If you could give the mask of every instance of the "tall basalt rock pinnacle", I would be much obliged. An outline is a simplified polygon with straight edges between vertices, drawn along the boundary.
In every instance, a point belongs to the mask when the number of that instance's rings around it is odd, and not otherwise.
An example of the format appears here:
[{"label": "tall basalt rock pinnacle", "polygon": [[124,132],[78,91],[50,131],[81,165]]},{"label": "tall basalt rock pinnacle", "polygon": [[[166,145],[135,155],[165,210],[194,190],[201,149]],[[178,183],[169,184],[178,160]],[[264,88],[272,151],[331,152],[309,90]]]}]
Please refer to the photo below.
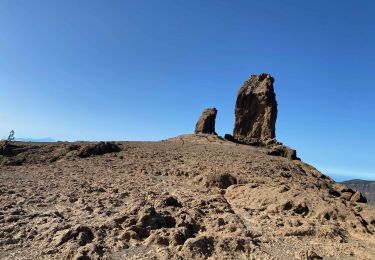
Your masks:
[{"label": "tall basalt rock pinnacle", "polygon": [[215,108],[206,108],[202,113],[196,124],[195,130],[195,134],[201,134],[199,133],[208,134],[215,134],[216,136],[215,127],[215,122],[217,113],[217,109]]},{"label": "tall basalt rock pinnacle", "polygon": [[262,141],[275,138],[275,126],[277,115],[277,104],[273,84],[275,79],[268,74],[264,73],[259,75],[251,75],[249,79],[245,82],[238,92],[235,109],[235,125],[233,133],[233,136],[235,140],[243,142],[256,139]]}]

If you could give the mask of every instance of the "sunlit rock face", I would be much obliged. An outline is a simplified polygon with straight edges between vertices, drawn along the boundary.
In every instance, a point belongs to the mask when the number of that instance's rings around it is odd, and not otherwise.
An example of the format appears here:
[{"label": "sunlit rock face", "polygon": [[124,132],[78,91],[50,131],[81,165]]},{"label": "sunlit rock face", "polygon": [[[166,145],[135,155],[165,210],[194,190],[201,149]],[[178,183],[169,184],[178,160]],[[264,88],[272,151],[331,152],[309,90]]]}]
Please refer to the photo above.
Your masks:
[{"label": "sunlit rock face", "polygon": [[196,124],[195,130],[195,134],[202,134],[200,133],[207,134],[216,134],[215,129],[215,122],[217,113],[217,109],[215,108],[206,108],[202,113]]},{"label": "sunlit rock face", "polygon": [[273,84],[275,79],[268,74],[264,73],[259,75],[251,75],[249,79],[245,82],[238,92],[235,109],[235,125],[233,133],[234,140],[245,141],[255,139],[262,140],[262,141],[275,138],[275,126],[277,115],[277,104]]}]

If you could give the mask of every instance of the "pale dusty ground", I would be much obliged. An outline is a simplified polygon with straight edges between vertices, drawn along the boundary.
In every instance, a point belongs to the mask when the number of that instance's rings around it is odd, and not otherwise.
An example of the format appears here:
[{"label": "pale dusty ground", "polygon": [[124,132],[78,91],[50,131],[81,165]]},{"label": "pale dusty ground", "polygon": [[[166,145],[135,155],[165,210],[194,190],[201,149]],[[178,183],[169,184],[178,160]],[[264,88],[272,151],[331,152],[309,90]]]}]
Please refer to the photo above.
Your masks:
[{"label": "pale dusty ground", "polygon": [[[38,144],[25,152],[26,162],[20,166],[0,166],[0,259],[193,259],[306,259],[320,256],[326,259],[375,259],[375,208],[362,203],[349,202],[343,197],[330,195],[329,190],[336,190],[336,184],[309,165],[284,158],[266,155],[266,149],[234,144],[212,136],[193,136],[187,135],[160,142],[120,142],[121,152],[86,158],[78,158],[75,150],[67,152],[70,143]],[[88,143],[79,143],[82,147]]]}]

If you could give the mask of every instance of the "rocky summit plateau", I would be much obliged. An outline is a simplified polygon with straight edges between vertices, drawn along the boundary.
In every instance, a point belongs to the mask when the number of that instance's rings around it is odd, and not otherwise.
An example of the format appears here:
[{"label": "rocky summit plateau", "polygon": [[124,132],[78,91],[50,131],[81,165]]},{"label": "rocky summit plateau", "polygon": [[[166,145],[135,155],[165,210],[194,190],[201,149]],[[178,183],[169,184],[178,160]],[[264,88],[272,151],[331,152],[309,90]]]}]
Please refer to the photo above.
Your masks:
[{"label": "rocky summit plateau", "polygon": [[268,74],[250,76],[238,93],[235,111],[234,133],[223,138],[215,133],[216,109],[205,110],[196,125],[195,134],[187,134],[156,142],[67,142],[45,143],[1,142],[0,149],[0,259],[282,259],[375,259],[375,209],[359,191],[337,183],[297,157],[296,151],[286,146],[276,139],[275,125],[277,114],[277,106],[272,77]]}]

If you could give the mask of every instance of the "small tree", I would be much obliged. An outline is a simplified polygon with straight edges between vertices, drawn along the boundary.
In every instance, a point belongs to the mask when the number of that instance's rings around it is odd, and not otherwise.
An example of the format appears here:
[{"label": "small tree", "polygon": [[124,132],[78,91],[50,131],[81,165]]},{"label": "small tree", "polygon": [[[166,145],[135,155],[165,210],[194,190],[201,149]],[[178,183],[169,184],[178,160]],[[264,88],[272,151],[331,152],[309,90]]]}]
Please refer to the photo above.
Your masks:
[{"label": "small tree", "polygon": [[7,139],[8,142],[11,142],[15,140],[14,134],[15,134],[14,130],[11,130],[9,135]]}]

